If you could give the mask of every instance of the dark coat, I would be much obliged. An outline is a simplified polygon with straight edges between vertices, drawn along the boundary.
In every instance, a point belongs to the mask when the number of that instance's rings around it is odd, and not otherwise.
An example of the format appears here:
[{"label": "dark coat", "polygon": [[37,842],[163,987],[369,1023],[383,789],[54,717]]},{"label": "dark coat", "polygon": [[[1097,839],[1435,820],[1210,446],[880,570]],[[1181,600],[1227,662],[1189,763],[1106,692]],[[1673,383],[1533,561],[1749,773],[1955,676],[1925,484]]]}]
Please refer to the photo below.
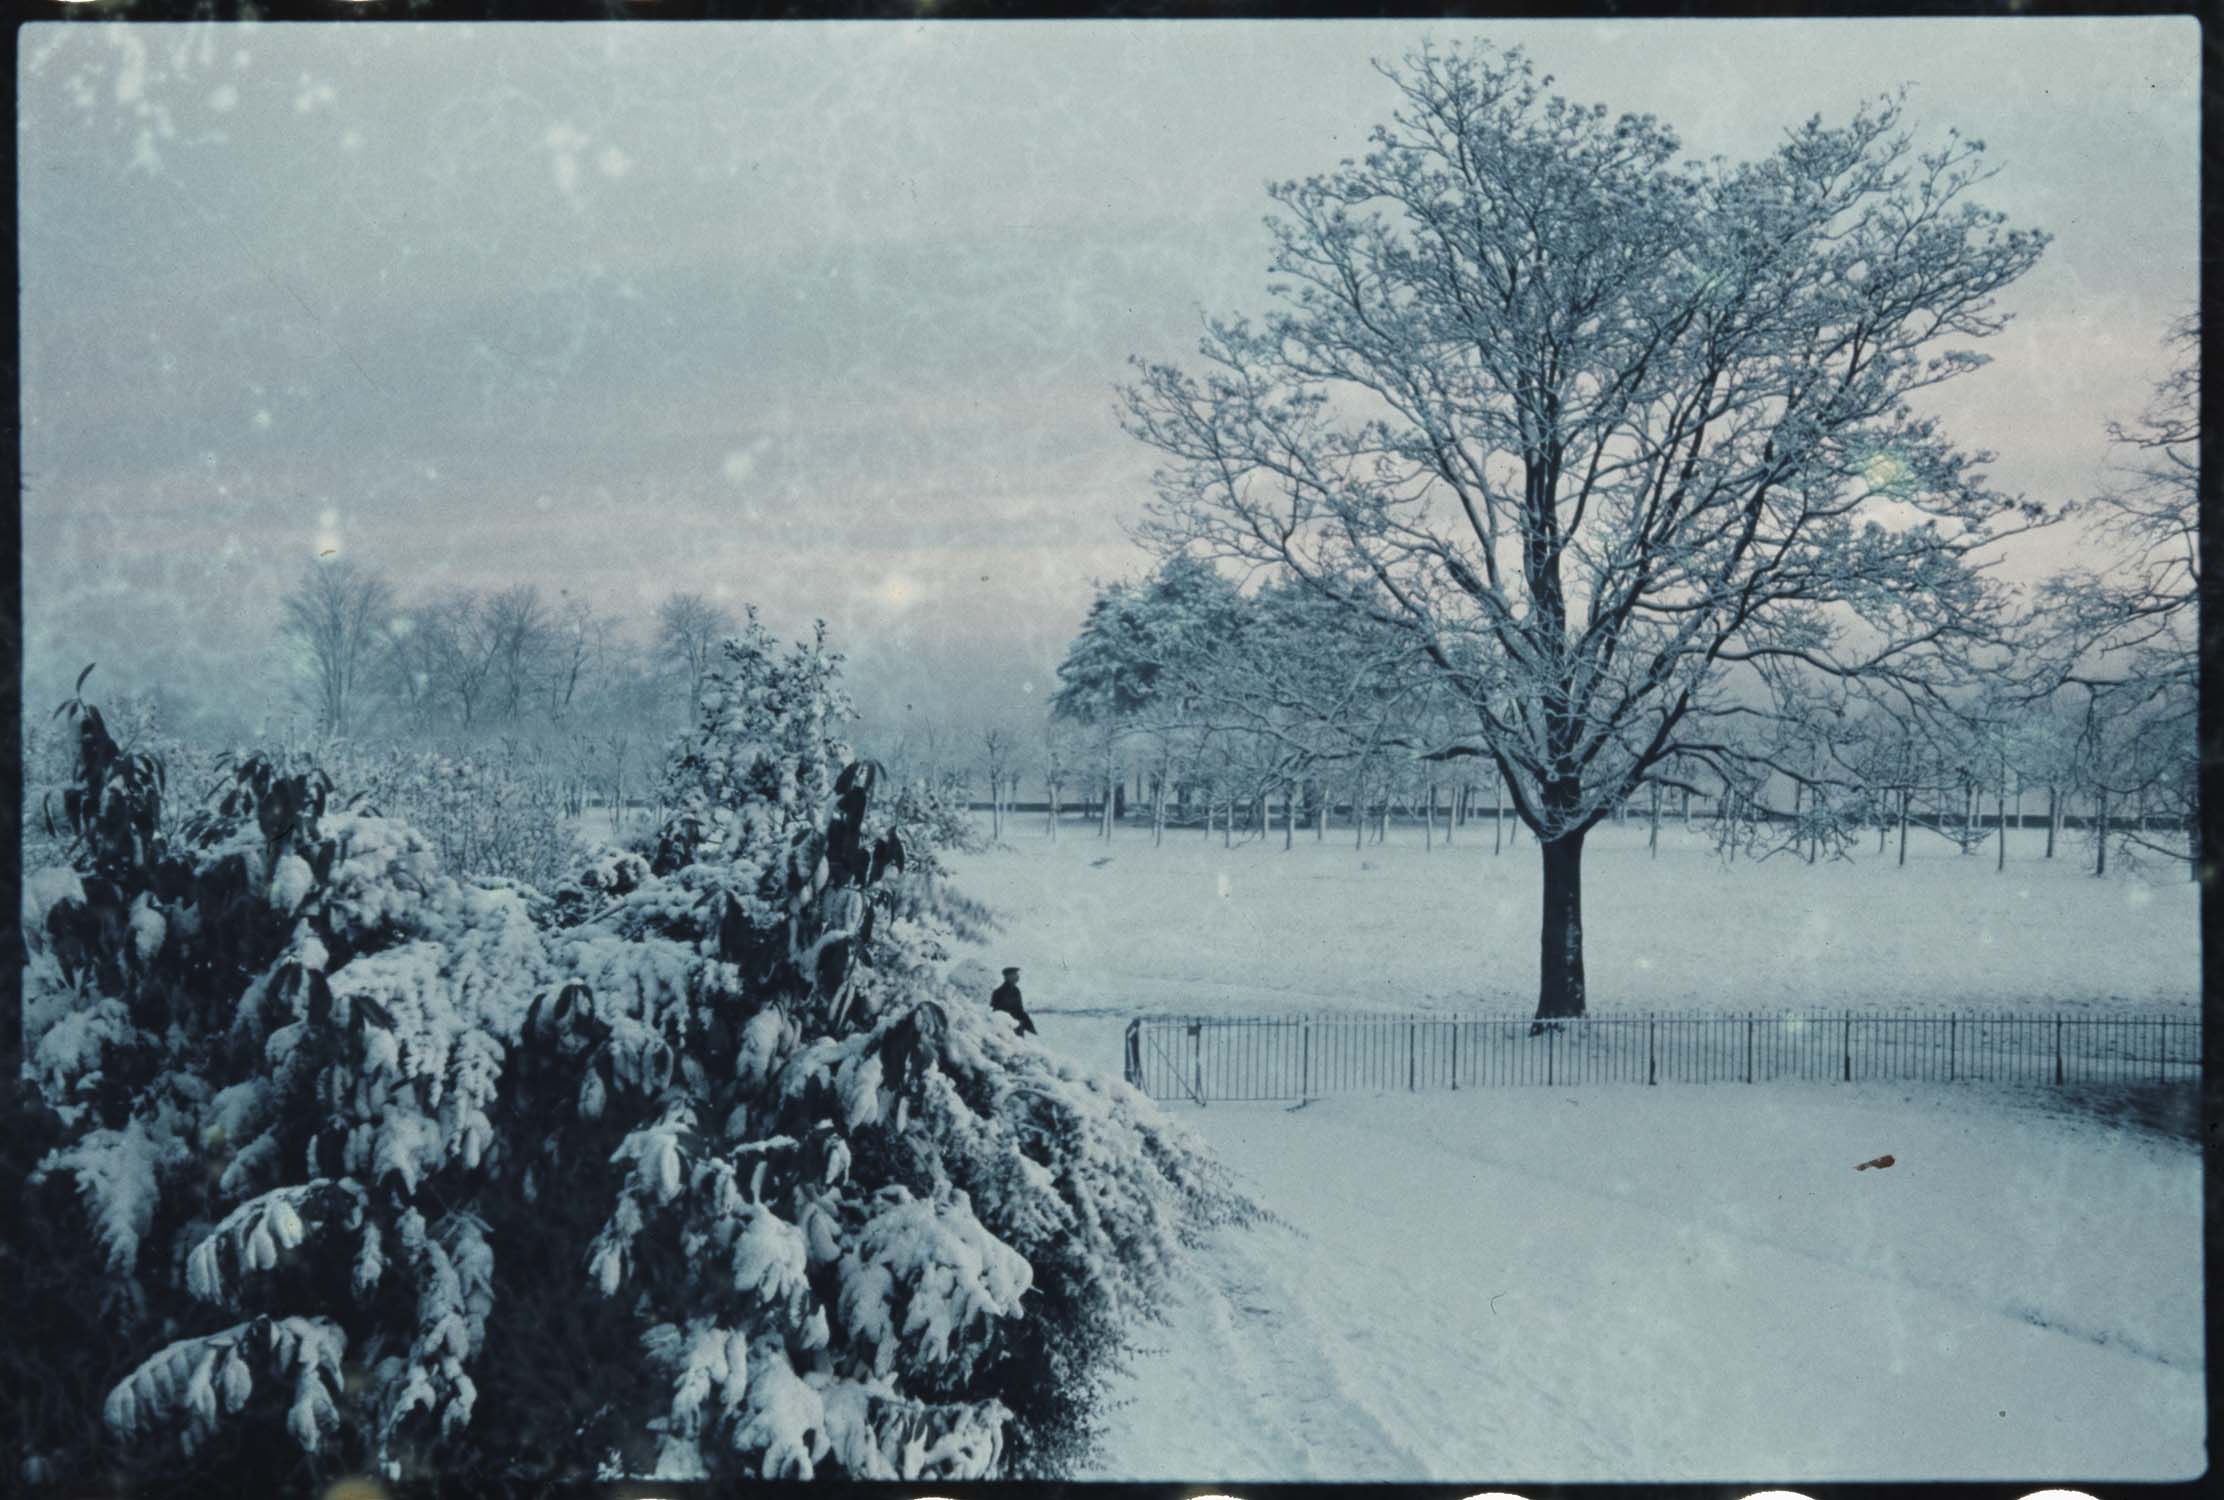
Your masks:
[{"label": "dark coat", "polygon": [[993,1010],[1012,1016],[1018,1021],[1020,1034],[1027,1035],[1035,1034],[1036,1030],[1024,1007],[1020,990],[1016,983],[1007,981],[993,992],[989,1002]]}]

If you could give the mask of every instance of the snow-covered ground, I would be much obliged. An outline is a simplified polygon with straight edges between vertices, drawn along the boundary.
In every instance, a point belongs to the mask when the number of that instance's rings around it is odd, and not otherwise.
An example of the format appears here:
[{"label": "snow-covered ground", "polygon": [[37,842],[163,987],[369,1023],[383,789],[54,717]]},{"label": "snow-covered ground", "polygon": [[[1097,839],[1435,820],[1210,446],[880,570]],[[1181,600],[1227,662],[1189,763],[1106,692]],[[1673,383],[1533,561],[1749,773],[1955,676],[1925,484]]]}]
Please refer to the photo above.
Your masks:
[{"label": "snow-covered ground", "polygon": [[[1874,855],[1807,866],[1788,857],[1724,864],[1701,835],[1665,829],[1658,860],[1647,858],[1641,826],[1597,829],[1585,853],[1586,966],[1593,1010],[1832,1010],[1848,1008],[2196,1008],[2198,1001],[2197,891],[2179,863],[2136,877],[2091,878],[2081,844],[2046,862],[2039,830],[2011,831],[2009,867],[1996,874],[1990,848],[1963,858],[1934,836],[1917,835],[1905,869]],[[1154,850],[1146,832],[1123,829],[1109,846],[1071,824],[1051,843],[1036,816],[1011,820],[1004,848],[954,860],[957,885],[1007,920],[985,961],[1024,966],[1029,1010],[1238,1013],[1315,1010],[1526,1010],[1535,1003],[1540,892],[1538,856],[1527,838],[1493,856],[1488,825],[1470,825],[1453,845],[1424,852],[1419,828],[1393,828],[1389,844],[1354,850],[1348,828],[1317,844],[1305,829],[1286,853],[1279,837],[1225,849],[1195,830],[1173,832]]]},{"label": "snow-covered ground", "polygon": [[[2204,1468],[2199,1169],[2191,1146],[1988,1105],[1974,1092],[1782,1086],[1499,1090],[1186,1111],[1280,1224],[1220,1235],[1130,1382],[1104,1478],[1536,1480],[1980,1477],[2186,1478]],[[1855,1164],[1890,1153],[1894,1166],[1857,1172]]]},{"label": "snow-covered ground", "polygon": [[[2185,1477],[2204,1468],[2199,1157],[2190,1142],[2051,1107],[2045,1095],[1951,1086],[1726,1085],[1477,1091],[1179,1109],[1280,1222],[1218,1237],[1128,1381],[1101,1478],[1422,1479]],[[1357,852],[1347,842],[1222,846],[1196,833],[1047,842],[1023,819],[1001,849],[956,861],[960,888],[998,909],[1006,928],[973,956],[985,966],[1018,965],[1046,1044],[1116,1070],[1121,1026],[1132,1014],[1525,1007],[1534,988],[1537,868],[1528,842],[1493,858],[1486,828],[1424,854],[1417,829]],[[1601,831],[1585,863],[1593,1008],[2193,1007],[2197,998],[2195,897],[2181,870],[2105,882],[2012,845],[2009,870],[1918,845],[1909,863],[1724,865],[1694,839],[1669,838],[1654,862],[1637,828]]]}]

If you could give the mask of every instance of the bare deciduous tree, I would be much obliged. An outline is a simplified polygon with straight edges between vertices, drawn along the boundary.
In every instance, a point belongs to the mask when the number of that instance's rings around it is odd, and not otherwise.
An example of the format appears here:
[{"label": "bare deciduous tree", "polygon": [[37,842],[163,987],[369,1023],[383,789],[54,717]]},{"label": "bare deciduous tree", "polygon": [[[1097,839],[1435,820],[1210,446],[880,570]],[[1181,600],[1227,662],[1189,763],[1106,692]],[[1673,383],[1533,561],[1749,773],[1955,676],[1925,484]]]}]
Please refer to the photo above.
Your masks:
[{"label": "bare deciduous tree", "polygon": [[454,590],[427,603],[416,612],[413,636],[421,637],[420,649],[430,665],[430,683],[434,698],[453,714],[457,725],[466,732],[476,728],[484,713],[495,668],[494,640],[485,599],[473,590]]},{"label": "bare deciduous tree", "polygon": [[359,698],[386,649],[395,612],[395,593],[384,576],[351,558],[338,557],[313,561],[283,601],[283,631],[299,649],[312,700],[324,732],[337,736],[350,734]]},{"label": "bare deciduous tree", "polygon": [[482,612],[495,710],[503,721],[514,724],[524,713],[545,678],[554,641],[553,620],[534,584],[517,584],[497,592],[486,600]]},{"label": "bare deciduous tree", "polygon": [[686,686],[689,723],[693,722],[699,710],[702,687],[719,642],[737,632],[740,622],[731,610],[695,592],[674,592],[658,606],[656,617],[658,655],[679,672]]},{"label": "bare deciduous tree", "polygon": [[[2057,685],[2085,693],[2084,777],[2099,820],[2106,801],[2156,804],[2187,833],[2177,846],[2199,879],[2198,602],[2202,568],[2199,519],[2199,328],[2190,315],[2171,328],[2169,343],[2175,362],[2136,421],[2109,425],[2119,482],[2094,502],[2101,567],[2077,569],[2050,580],[2038,617],[2041,655]],[[2128,839],[2168,853],[2148,838],[2142,813]],[[2096,845],[2096,873],[2106,873],[2106,832]]]},{"label": "bare deciduous tree", "polygon": [[1982,578],[1983,550],[2038,515],[1983,484],[1980,456],[1956,449],[1908,398],[1983,363],[1951,342],[1996,332],[1995,295],[2033,265],[2045,241],[1969,201],[1984,177],[1980,143],[1957,135],[1918,151],[1890,102],[1835,128],[1810,120],[1761,161],[1690,163],[1664,124],[1552,98],[1521,55],[1422,50],[1388,73],[1403,106],[1364,156],[1326,175],[1276,186],[1274,310],[1262,321],[1209,324],[1201,373],[1146,363],[1125,395],[1130,431],[1165,456],[1147,535],[1164,549],[1282,569],[1350,614],[1400,631],[1472,716],[1472,734],[1435,752],[1494,760],[1543,857],[1539,1018],[1585,1011],[1580,867],[1585,834],[1672,758],[1737,771],[1747,752],[1725,726],[1769,707],[1771,689],[1795,668],[1842,696],[1933,704],[1967,675],[1966,649],[1991,638],[1998,592]]},{"label": "bare deciduous tree", "polygon": [[991,837],[998,840],[1002,837],[1005,799],[1014,781],[1018,741],[1016,733],[1008,726],[992,725],[982,733],[981,765],[989,785],[991,820]]},{"label": "bare deciduous tree", "polygon": [[1070,731],[1058,721],[1050,720],[1044,726],[1041,739],[1043,775],[1048,804],[1046,825],[1049,839],[1055,843],[1058,835],[1058,824],[1061,813],[1061,793],[1065,783],[1072,773],[1075,752]]},{"label": "bare deciduous tree", "polygon": [[553,720],[564,720],[598,676],[609,673],[618,654],[618,622],[614,617],[597,614],[587,599],[567,593],[549,628],[550,640],[546,676],[548,713]]}]

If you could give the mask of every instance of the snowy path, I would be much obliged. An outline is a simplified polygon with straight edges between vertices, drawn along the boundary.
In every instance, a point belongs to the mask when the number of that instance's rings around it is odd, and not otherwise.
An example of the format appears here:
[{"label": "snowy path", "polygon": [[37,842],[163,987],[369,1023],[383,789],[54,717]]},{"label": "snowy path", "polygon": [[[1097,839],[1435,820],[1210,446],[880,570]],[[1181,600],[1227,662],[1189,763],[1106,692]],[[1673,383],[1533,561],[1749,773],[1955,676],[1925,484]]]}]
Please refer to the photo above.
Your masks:
[{"label": "snowy path", "polygon": [[[1158,1358],[1177,1361],[1182,1378],[1150,1383],[1128,1423],[1175,1473],[1184,1456],[1209,1454],[1248,1475],[1316,1479],[1356,1473],[1422,1473],[1422,1458],[1399,1443],[1371,1411],[1366,1389],[1348,1386],[1324,1353],[1339,1337],[1306,1307],[1311,1288],[1291,1284],[1285,1273],[1287,1254],[1262,1253],[1258,1234],[1224,1237],[1194,1267],[1179,1345]],[[1217,1393],[1202,1405],[1191,1398],[1201,1390]],[[1269,1239],[1290,1235],[1284,1228],[1262,1230]],[[1180,1410],[1152,1399],[1172,1395]]]},{"label": "snowy path", "polygon": [[[2011,1115],[1975,1103],[1847,1093],[1785,1105],[1764,1088],[1347,1099],[1304,1108],[1217,1108],[1192,1116],[1256,1193],[1293,1224],[1222,1236],[1170,1328],[1152,1335],[1168,1352],[1140,1365],[1104,1470],[1106,1477],[1460,1479],[2184,1476],[2202,1467],[2198,1164],[2190,1152]],[[1852,1173],[1852,1162],[1889,1146],[1901,1154],[1892,1172]]]}]

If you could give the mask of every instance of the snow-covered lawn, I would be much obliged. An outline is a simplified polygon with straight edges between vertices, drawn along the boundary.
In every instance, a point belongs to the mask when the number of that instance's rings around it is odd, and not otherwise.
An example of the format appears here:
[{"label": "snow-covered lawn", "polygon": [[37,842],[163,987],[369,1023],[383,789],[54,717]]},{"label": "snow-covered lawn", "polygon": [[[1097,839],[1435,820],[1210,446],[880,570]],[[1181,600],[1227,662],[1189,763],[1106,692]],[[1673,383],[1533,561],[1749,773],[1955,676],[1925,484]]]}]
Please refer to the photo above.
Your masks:
[{"label": "snow-covered lawn", "polygon": [[[1477,1091],[1184,1110],[1256,1196],[1287,1222],[1219,1236],[1131,1381],[1104,1477],[1568,1480],[1951,1477],[2186,1478],[2204,1468],[2199,1163],[2191,1145],[1993,1105],[1977,1092],[1782,1086]],[[1890,1169],[1854,1169],[1889,1152]]]},{"label": "snow-covered lawn", "polygon": [[[1585,854],[1586,966],[1593,1010],[1835,1010],[1843,1008],[2196,1008],[2198,995],[2197,892],[2179,864],[2134,877],[2091,878],[2074,841],[2046,862],[2039,831],[2011,831],[2009,868],[1996,874],[1990,848],[1962,858],[1934,836],[1918,835],[1905,869],[1875,855],[1807,867],[1787,857],[1724,864],[1701,835],[1665,830],[1658,860],[1646,857],[1643,828],[1600,828]],[[1039,816],[1013,819],[1003,849],[954,860],[956,884],[1006,919],[984,962],[1023,965],[1030,1011],[1255,1013],[1309,1010],[1526,1010],[1535,1003],[1540,887],[1538,857],[1527,837],[1494,857],[1487,825],[1471,825],[1453,846],[1424,853],[1420,829],[1393,828],[1389,844],[1354,850],[1348,828],[1317,844],[1305,829],[1286,853],[1279,836],[1229,849],[1193,830],[1173,832],[1154,850],[1147,833],[1123,828],[1109,847],[1076,824],[1045,840]]]},{"label": "snow-covered lawn", "polygon": [[[2199,1156],[2189,1142],[2048,1107],[2047,1095],[1953,1086],[1713,1086],[1492,1090],[1177,1109],[1281,1222],[1218,1237],[1128,1383],[1102,1478],[1611,1479],[2185,1477],[2204,1468]],[[956,861],[959,887],[997,909],[1006,928],[973,956],[985,967],[1018,964],[1046,1044],[1115,1071],[1123,1022],[1135,1013],[1525,1008],[1535,984],[1536,858],[1527,841],[1493,858],[1486,828],[1424,854],[1418,831],[1394,831],[1390,846],[1221,844],[1193,832],[1104,844],[1068,827],[1055,845],[1024,819],[1002,849]],[[2104,881],[2012,843],[2009,870],[1918,845],[1910,862],[1724,864],[1678,836],[1650,861],[1637,828],[1601,831],[1585,861],[1593,1008],[2192,1008],[2197,1002],[2195,897],[2181,870]]]}]

